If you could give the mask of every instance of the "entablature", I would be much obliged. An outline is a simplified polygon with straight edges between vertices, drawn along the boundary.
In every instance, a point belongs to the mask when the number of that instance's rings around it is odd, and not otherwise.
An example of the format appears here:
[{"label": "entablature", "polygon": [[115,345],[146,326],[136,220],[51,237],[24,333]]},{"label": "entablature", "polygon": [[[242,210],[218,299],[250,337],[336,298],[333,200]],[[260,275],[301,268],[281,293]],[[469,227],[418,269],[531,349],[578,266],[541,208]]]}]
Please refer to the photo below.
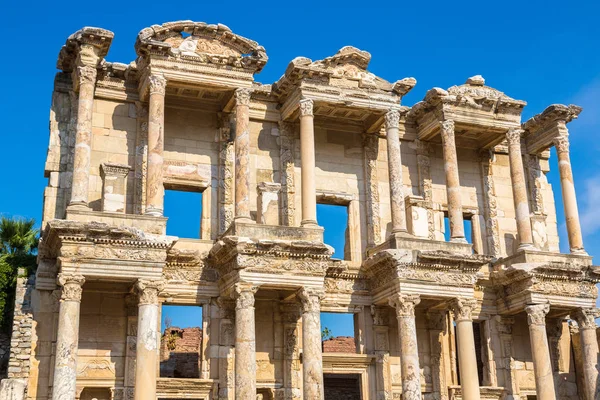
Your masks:
[{"label": "entablature", "polygon": [[502,92],[485,85],[485,80],[479,75],[468,79],[465,84],[451,87],[447,90],[439,88],[434,88],[428,91],[423,101],[414,105],[407,118],[417,125],[417,139],[432,141],[441,135],[441,122],[449,120],[454,121],[457,141],[462,141],[483,149],[491,148],[503,141],[508,130],[520,127],[521,119],[521,114],[526,102],[510,98]]},{"label": "entablature", "polygon": [[554,145],[556,140],[568,137],[568,132],[566,124],[577,118],[582,111],[581,107],[574,105],[553,104],[549,106],[541,113],[534,116],[521,125],[525,132],[524,136],[528,154],[539,154],[543,152]]}]

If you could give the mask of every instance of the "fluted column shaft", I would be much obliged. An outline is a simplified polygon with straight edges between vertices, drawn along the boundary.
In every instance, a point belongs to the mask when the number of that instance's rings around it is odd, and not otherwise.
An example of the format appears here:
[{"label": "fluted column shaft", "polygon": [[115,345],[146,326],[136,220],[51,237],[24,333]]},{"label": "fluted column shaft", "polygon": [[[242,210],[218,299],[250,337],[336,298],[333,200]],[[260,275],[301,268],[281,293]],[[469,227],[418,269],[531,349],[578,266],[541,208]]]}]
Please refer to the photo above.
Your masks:
[{"label": "fluted column shaft", "polygon": [[400,294],[390,299],[390,305],[395,308],[398,322],[402,386],[403,390],[402,395],[403,400],[421,400],[421,389],[420,372],[415,315],[415,308],[420,302],[420,297],[417,295],[404,295]]},{"label": "fluted column shaft", "polygon": [[584,249],[575,190],[572,169],[570,160],[569,143],[568,136],[564,135],[557,138],[554,143],[556,148],[559,167],[559,171],[561,182],[562,194],[566,224],[570,249],[571,253],[578,254],[587,254]]},{"label": "fluted column shaft", "polygon": [[537,396],[538,400],[555,400],[556,396],[548,341],[545,322],[545,318],[550,309],[549,304],[539,304],[525,307],[529,327],[531,346],[531,350],[533,359],[535,380]]},{"label": "fluted column shaft", "polygon": [[71,400],[75,398],[76,393],[77,357],[79,328],[81,295],[82,295],[82,286],[86,280],[82,275],[66,274],[59,274],[58,283],[62,288],[59,311],[59,318],[56,344],[54,373],[52,395],[52,400]]},{"label": "fluted column shaft", "polygon": [[450,304],[451,309],[454,315],[456,326],[458,349],[458,357],[462,397],[465,400],[479,400],[480,396],[479,379],[478,375],[475,344],[473,326],[472,313],[477,304],[476,300],[472,299],[462,299],[458,298],[453,300]]},{"label": "fluted column shaft", "polygon": [[584,378],[583,380],[584,386],[583,390],[586,400],[595,400],[600,398],[600,386],[598,382],[599,376],[598,368],[599,362],[599,349],[596,331],[597,327],[595,319],[600,317],[600,310],[596,308],[591,308],[587,309],[578,309],[572,316],[577,322],[579,328],[582,351],[583,374]]},{"label": "fluted column shaft", "polygon": [[400,115],[399,111],[392,109],[386,113],[385,119],[386,127],[386,139],[387,145],[390,197],[392,224],[392,233],[406,232],[407,228],[405,206],[405,202],[403,192],[403,183],[401,153],[399,135],[399,125]]},{"label": "fluted column shaft", "polygon": [[166,79],[160,75],[152,75],[148,78],[149,96],[148,144],[148,153],[146,185],[146,204],[145,213],[154,216],[162,216],[164,211],[164,188],[163,184],[164,142],[164,122]]},{"label": "fluted column shaft", "polygon": [[312,226],[317,225],[316,208],[315,164],[314,124],[313,105],[313,101],[309,99],[304,99],[300,101],[300,141],[301,163],[301,189],[302,217],[301,226]]},{"label": "fluted column shaft", "polygon": [[250,141],[249,118],[250,90],[240,88],[235,91],[235,99],[236,103],[235,110],[235,137],[234,141],[235,151],[235,220],[246,222],[251,222],[250,211],[249,189],[250,171]]},{"label": "fluted column shaft", "polygon": [[450,235],[451,241],[460,242],[466,242],[464,231],[464,226],[459,177],[455,139],[455,134],[454,130],[455,126],[454,121],[450,120],[446,120],[441,123],[441,133],[443,149],[444,167],[446,179],[446,183],[448,210],[448,215],[450,227]]},{"label": "fluted column shaft", "polygon": [[322,356],[320,313],[320,297],[322,297],[322,293],[317,291],[307,289],[303,289],[298,292],[298,296],[302,306],[302,346],[303,358],[302,362],[303,366],[303,400],[324,400],[324,394]]},{"label": "fluted column shaft", "polygon": [[255,300],[254,295],[257,289],[256,286],[241,284],[237,284],[235,288],[234,295],[236,302],[235,329],[235,400],[256,400],[256,361],[255,316]]},{"label": "fluted column shaft", "polygon": [[521,135],[523,131],[520,129],[510,129],[507,134],[509,159],[511,176],[511,180],[513,191],[513,196],[519,240],[519,248],[533,248],[533,239],[531,226],[529,204],[527,194],[527,190],[521,151]]},{"label": "fluted column shaft", "polygon": [[157,360],[158,356],[158,344],[159,338],[158,323],[159,305],[158,296],[160,292],[164,287],[164,282],[156,280],[139,280],[134,287],[139,297],[138,310],[135,376],[135,390],[134,399],[139,400],[156,399]]},{"label": "fluted column shaft", "polygon": [[79,87],[76,133],[73,166],[73,173],[71,197],[69,206],[88,207],[88,201],[91,155],[92,133],[92,122],[94,94],[97,72],[95,65],[82,65],[77,67],[74,77],[77,81],[78,89]]}]

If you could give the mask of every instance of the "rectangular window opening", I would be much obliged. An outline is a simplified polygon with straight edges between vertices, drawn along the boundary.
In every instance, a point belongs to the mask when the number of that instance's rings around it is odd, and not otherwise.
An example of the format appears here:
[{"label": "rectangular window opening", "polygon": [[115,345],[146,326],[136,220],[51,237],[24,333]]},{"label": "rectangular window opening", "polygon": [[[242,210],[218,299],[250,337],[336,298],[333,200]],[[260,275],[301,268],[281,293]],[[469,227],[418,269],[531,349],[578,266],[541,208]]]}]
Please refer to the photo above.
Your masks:
[{"label": "rectangular window opening", "polygon": [[323,353],[358,353],[358,346],[356,342],[357,334],[356,314],[350,313],[343,313],[321,312],[322,347]]},{"label": "rectangular window opening", "polygon": [[348,206],[335,204],[317,204],[317,218],[319,225],[324,228],[324,242],[334,248],[333,258],[347,260],[351,259],[349,242],[348,215]]},{"label": "rectangular window opening", "polygon": [[[463,223],[465,238],[468,243],[472,244],[473,230],[471,216],[463,216]],[[450,221],[447,213],[445,213],[444,218],[444,237],[445,241],[450,242],[451,240]]]},{"label": "rectangular window opening", "polygon": [[201,230],[202,208],[202,193],[198,190],[175,188],[165,190],[164,203],[164,216],[168,218],[166,231],[167,235],[177,236],[181,238],[186,238],[199,239]]},{"label": "rectangular window opening", "polygon": [[160,377],[171,378],[200,378],[202,354],[202,307],[193,305],[163,305],[161,311],[160,371]]}]

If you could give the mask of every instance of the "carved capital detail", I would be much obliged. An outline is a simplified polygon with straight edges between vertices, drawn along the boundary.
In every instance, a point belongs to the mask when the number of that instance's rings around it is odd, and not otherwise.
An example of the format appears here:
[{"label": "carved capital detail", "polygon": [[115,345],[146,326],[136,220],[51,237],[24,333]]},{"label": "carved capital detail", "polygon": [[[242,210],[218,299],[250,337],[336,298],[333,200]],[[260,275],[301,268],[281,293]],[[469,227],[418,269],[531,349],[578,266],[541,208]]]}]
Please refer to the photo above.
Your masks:
[{"label": "carved capital detail", "polygon": [[309,99],[301,99],[299,103],[300,115],[303,116],[313,116],[313,108],[314,104],[313,100]]},{"label": "carved capital detail", "polygon": [[507,131],[506,136],[507,140],[509,144],[520,144],[521,137],[524,131],[522,129],[518,128],[512,128]]},{"label": "carved capital detail", "polygon": [[420,296],[416,294],[397,294],[388,300],[390,306],[395,307],[397,317],[414,317],[415,313],[415,308],[420,302]]},{"label": "carved capital detail", "polygon": [[61,301],[73,301],[80,302],[82,294],[82,286],[85,281],[85,277],[81,275],[65,273],[60,273],[57,278],[57,282],[62,288],[61,297]]},{"label": "carved capital detail", "polygon": [[453,120],[445,120],[441,122],[441,130],[442,136],[453,135],[454,133],[455,128],[455,124]]},{"label": "carved capital detail", "polygon": [[320,302],[324,295],[324,291],[308,288],[302,288],[296,293],[300,301],[303,313],[316,312],[320,312]]},{"label": "carved capital detail", "polygon": [[580,329],[596,329],[597,327],[595,319],[600,317],[600,308],[580,308],[571,315],[573,319],[575,319]]},{"label": "carved capital detail", "polygon": [[149,89],[150,94],[159,94],[163,96],[165,95],[167,80],[161,75],[151,75],[148,77]]},{"label": "carved capital detail", "polygon": [[548,313],[550,309],[550,305],[547,303],[545,304],[530,305],[525,307],[525,312],[527,313],[527,317],[528,325],[538,325],[545,326],[545,318]]},{"label": "carved capital detail", "polygon": [[564,135],[555,138],[553,142],[556,148],[557,152],[569,152],[570,143],[569,142],[568,136]]},{"label": "carved capital detail", "polygon": [[249,106],[250,102],[251,92],[249,89],[243,88],[237,88],[234,93],[236,104],[237,105],[245,106]]},{"label": "carved capital detail", "polygon": [[246,309],[254,307],[255,301],[254,295],[258,289],[258,286],[242,283],[236,283],[234,288],[233,295],[236,302],[236,310],[241,309]]},{"label": "carved capital detail", "polygon": [[95,66],[87,65],[77,66],[77,78],[80,85],[86,84],[90,84],[95,85],[97,77],[97,70]]},{"label": "carved capital detail", "polygon": [[158,296],[163,289],[164,289],[165,283],[163,280],[153,280],[139,279],[135,285],[135,289],[138,295],[139,300],[138,305],[145,305],[149,304],[158,305]]},{"label": "carved capital detail", "polygon": [[395,128],[399,128],[400,114],[398,110],[394,109],[390,109],[385,115],[385,123],[386,129]]},{"label": "carved capital detail", "polygon": [[477,299],[456,298],[451,301],[449,305],[452,312],[456,321],[466,321],[464,320],[472,321],[472,314],[477,305]]}]

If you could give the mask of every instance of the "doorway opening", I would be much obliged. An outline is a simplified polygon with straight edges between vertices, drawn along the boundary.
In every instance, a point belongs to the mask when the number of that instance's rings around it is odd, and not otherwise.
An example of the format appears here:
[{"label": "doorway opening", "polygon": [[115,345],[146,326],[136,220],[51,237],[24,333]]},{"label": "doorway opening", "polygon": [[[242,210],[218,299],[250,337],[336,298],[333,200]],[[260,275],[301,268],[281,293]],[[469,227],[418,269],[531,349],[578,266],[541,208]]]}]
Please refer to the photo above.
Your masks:
[{"label": "doorway opening", "polygon": [[361,400],[361,393],[360,374],[324,374],[324,396],[325,400],[336,400],[340,399],[349,400]]}]

